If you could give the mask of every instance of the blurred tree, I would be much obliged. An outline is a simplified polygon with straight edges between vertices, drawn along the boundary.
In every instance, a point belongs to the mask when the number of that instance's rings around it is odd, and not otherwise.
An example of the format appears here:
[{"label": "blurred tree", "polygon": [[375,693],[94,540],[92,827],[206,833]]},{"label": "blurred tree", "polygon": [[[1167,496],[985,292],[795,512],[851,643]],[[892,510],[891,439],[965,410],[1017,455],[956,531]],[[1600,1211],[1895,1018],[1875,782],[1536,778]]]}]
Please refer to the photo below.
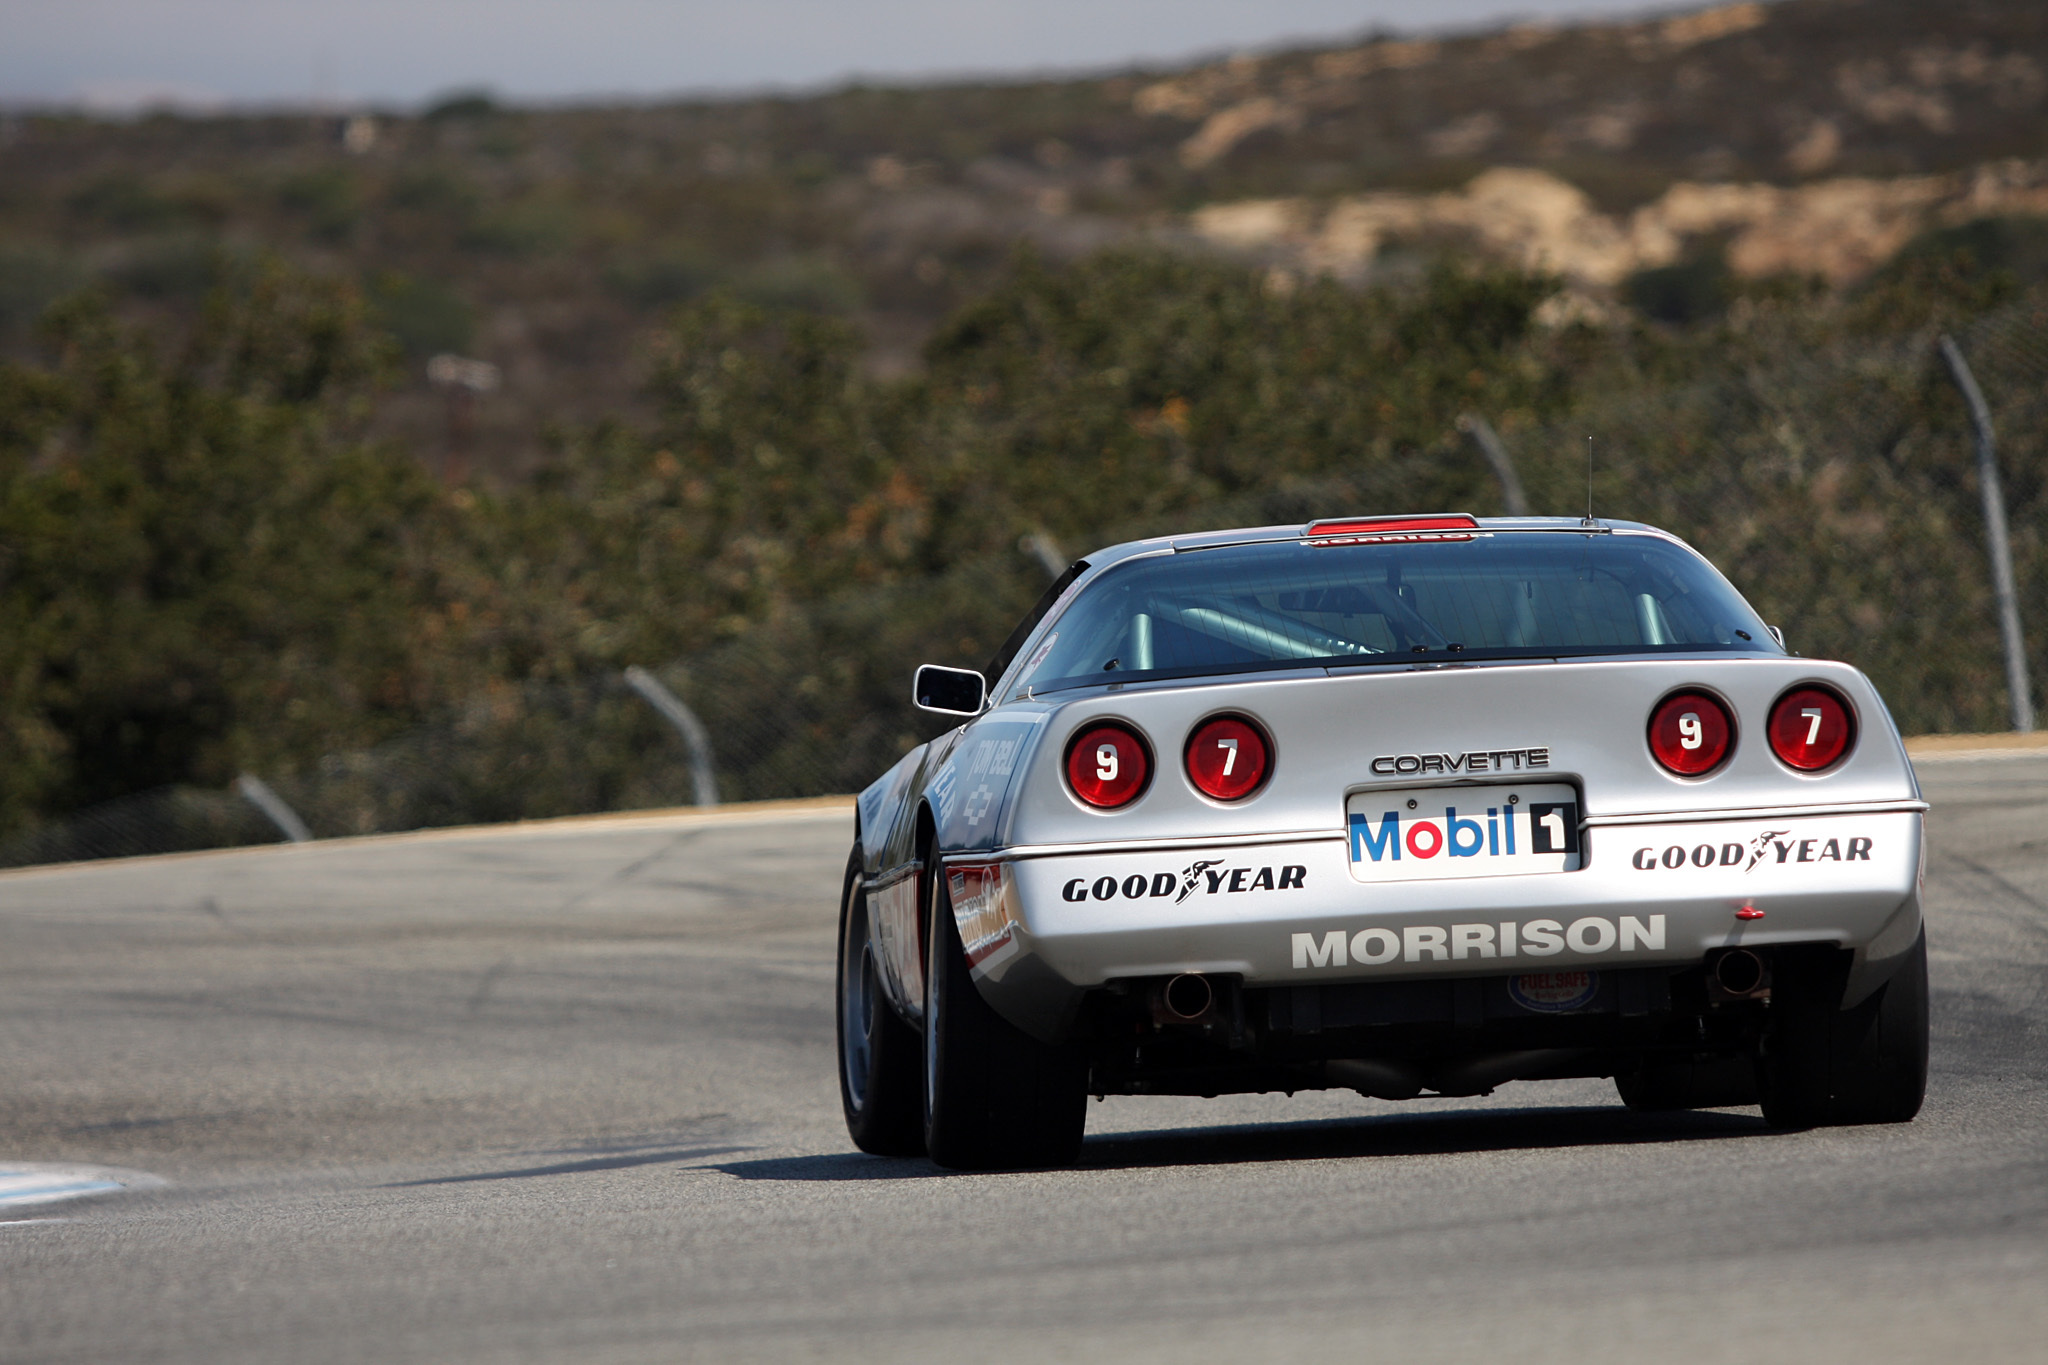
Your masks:
[{"label": "blurred tree", "polygon": [[[1710,317],[1652,328],[1539,325],[1553,280],[1444,263],[1403,284],[1360,289],[1162,253],[1118,251],[1059,266],[1025,254],[931,340],[923,374],[888,381],[862,374],[860,337],[845,320],[714,292],[677,309],[650,346],[646,418],[563,428],[533,480],[443,492],[407,457],[364,440],[364,418],[396,349],[378,315],[344,285],[234,263],[191,329],[163,338],[119,322],[94,296],[65,303],[48,320],[49,363],[0,367],[0,827],[165,782],[223,783],[240,766],[290,776],[436,716],[462,736],[464,777],[434,796],[364,806],[478,818],[559,813],[668,791],[647,716],[600,685],[628,664],[663,667],[728,747],[721,781],[749,797],[856,785],[931,727],[904,700],[912,664],[984,660],[1046,581],[1019,536],[1047,531],[1074,553],[1143,534],[1395,510],[1500,509],[1494,477],[1456,434],[1459,413],[1488,413],[1513,451],[1536,511],[1576,514],[1585,504],[1585,436],[1596,437],[1598,512],[1662,524],[1699,543],[1803,651],[1846,658],[1870,670],[1909,730],[1996,725],[1999,684],[1962,414],[1928,352],[1933,328],[2016,339],[1985,368],[2003,413],[2030,413],[2047,292],[1968,236],[1931,243],[1847,298],[1796,279],[1745,286]],[[2008,425],[2015,550],[2028,604],[2048,602],[2038,422]]]},{"label": "blurred tree", "polygon": [[[1009,537],[1039,525],[1078,545],[1113,527],[1188,515],[1207,503],[1285,482],[1387,466],[1444,446],[1462,410],[1555,412],[1569,397],[1568,377],[1531,345],[1534,311],[1555,287],[1549,280],[1498,271],[1432,270],[1418,289],[1351,290],[1326,279],[1294,285],[1227,264],[1169,255],[1115,253],[1054,271],[1026,256],[993,295],[963,311],[928,347],[932,397],[924,435],[934,463],[955,468],[959,497],[973,501],[977,513],[948,523],[965,535]],[[1446,461],[1417,495],[1449,505],[1486,497],[1476,465]]]},{"label": "blurred tree", "polygon": [[410,277],[393,270],[380,273],[372,282],[368,294],[375,309],[376,319],[400,344],[409,357],[422,358],[441,352],[461,352],[468,348],[474,329],[473,311],[460,295],[440,281]]},{"label": "blurred tree", "polygon": [[174,781],[222,784],[237,771],[376,737],[414,714],[435,693],[433,669],[415,656],[421,618],[433,612],[439,496],[409,457],[368,447],[354,435],[364,395],[388,361],[388,344],[368,325],[357,296],[340,286],[268,269],[215,293],[198,325],[176,344],[160,344],[114,322],[95,296],[60,306],[45,325],[57,362],[46,370],[0,366],[0,691],[0,822]]}]

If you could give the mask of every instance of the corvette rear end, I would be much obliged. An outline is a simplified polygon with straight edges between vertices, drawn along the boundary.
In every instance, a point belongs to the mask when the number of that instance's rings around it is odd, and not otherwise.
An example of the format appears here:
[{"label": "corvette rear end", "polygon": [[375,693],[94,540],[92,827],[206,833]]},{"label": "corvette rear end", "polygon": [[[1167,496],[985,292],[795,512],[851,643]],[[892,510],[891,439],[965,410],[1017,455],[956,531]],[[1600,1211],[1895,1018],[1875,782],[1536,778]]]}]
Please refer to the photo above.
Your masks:
[{"label": "corvette rear end", "polygon": [[[1612,1075],[1628,1103],[1648,1107],[1757,1103],[1784,1124],[1910,1118],[1924,1082],[1925,986],[1919,902],[1922,802],[1883,701],[1853,667],[1795,658],[1704,560],[1665,534],[1627,524],[1439,517],[1349,520],[1118,547],[1084,569],[1018,632],[972,722],[911,757],[862,797],[857,894],[874,990],[905,1034],[924,1033],[923,1145],[957,1165],[1060,1158],[1079,1140],[1078,1117],[1030,1152],[1004,1137],[954,1140],[942,1113],[949,1018],[985,1009],[1031,1093],[1068,1115],[1071,1094],[1351,1089],[1386,1098],[1484,1093],[1511,1079]],[[982,1131],[1041,1132],[1004,1108],[985,1067],[975,1082]]]}]

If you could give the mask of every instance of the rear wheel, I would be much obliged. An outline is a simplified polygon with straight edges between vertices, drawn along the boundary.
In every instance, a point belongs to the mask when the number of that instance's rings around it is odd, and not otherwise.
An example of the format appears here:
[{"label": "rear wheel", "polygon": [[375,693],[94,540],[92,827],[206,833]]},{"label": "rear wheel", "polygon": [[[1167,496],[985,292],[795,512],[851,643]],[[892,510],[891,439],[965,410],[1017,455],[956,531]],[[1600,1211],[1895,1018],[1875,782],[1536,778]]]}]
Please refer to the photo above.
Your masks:
[{"label": "rear wheel", "polygon": [[925,1018],[925,1146],[935,1163],[958,1170],[1069,1165],[1079,1154],[1086,1119],[1086,1066],[1077,1053],[1039,1042],[994,1013],[972,981],[954,917],[943,869],[935,860],[929,878]]},{"label": "rear wheel", "polygon": [[1895,973],[1877,992],[1850,1010],[1841,1010],[1842,971],[1813,968],[1780,976],[1773,986],[1772,1023],[1757,1073],[1764,1118],[1777,1127],[1904,1122],[1916,1116],[1924,1097],[1928,1054],[1929,1014],[1924,931]]},{"label": "rear wheel", "polygon": [[919,1092],[920,1049],[917,1034],[898,1017],[884,996],[879,978],[863,880],[863,858],[857,844],[850,859],[843,888],[837,980],[838,1045],[843,1109],[851,1138],[861,1150],[881,1156],[913,1156],[923,1153],[922,1113]]},{"label": "rear wheel", "polygon": [[1929,1049],[1929,992],[1924,931],[1902,965],[1875,997],[1837,1017],[1834,1033],[1834,1123],[1891,1123],[1912,1120],[1921,1108],[1925,1094]]}]

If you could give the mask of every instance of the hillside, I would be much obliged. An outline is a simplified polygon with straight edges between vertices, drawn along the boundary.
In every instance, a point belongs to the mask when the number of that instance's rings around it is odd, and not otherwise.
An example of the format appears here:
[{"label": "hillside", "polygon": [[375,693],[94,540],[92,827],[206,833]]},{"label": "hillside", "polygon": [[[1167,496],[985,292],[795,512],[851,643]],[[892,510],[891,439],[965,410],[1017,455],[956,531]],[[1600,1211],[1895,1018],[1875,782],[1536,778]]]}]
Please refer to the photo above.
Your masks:
[{"label": "hillside", "polygon": [[[1020,240],[1060,259],[1139,239],[1243,253],[1297,273],[1396,271],[1448,244],[1564,272],[1595,300],[1628,296],[1631,275],[1723,257],[1737,273],[1817,272],[1839,283],[1859,277],[1926,226],[2043,207],[2048,155],[2048,6],[1987,0],[1783,0],[1616,25],[1516,29],[1434,41],[1381,40],[1236,58],[1185,70],[1027,83],[843,89],[813,96],[615,108],[519,110],[458,98],[420,116],[153,118],[122,125],[48,113],[0,123],[0,347],[23,354],[35,313],[70,287],[102,281],[134,316],[178,317],[194,306],[221,264],[268,252],[361,281],[407,350],[407,384],[380,400],[376,428],[426,457],[518,476],[546,459],[549,431],[605,417],[644,416],[645,338],[668,308],[713,289],[853,319],[868,340],[868,366],[886,374],[911,368],[937,320],[984,291]],[[477,399],[436,392],[424,362],[445,351],[495,364],[502,385]]]},{"label": "hillside", "polygon": [[323,835],[677,803],[693,791],[672,739],[624,675],[649,669],[703,716],[727,799],[855,790],[934,727],[904,695],[911,662],[985,660],[1067,551],[1149,534],[1403,507],[1505,511],[1513,497],[1472,439],[1483,416],[1505,446],[1533,510],[1650,520],[1698,544],[1800,651],[1864,667],[1908,732],[1998,729],[2009,714],[1968,416],[1937,350],[1946,334],[1974,368],[1999,434],[2021,611],[2037,683],[2048,670],[2048,206],[2040,18],[2026,7],[1789,0],[1642,23],[1287,52],[1171,73],[627,109],[516,111],[464,98],[417,117],[157,119],[118,125],[47,115],[0,127],[0,863],[275,837],[229,784],[255,773]]}]

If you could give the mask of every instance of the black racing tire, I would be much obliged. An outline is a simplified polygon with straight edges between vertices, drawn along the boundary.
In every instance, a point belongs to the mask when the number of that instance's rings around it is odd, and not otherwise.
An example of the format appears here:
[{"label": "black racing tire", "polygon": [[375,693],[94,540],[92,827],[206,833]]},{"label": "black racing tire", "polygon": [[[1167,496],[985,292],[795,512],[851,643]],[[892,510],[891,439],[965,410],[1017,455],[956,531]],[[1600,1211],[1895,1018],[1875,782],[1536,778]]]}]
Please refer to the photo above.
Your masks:
[{"label": "black racing tire", "polygon": [[1741,1055],[1689,1062],[1652,1065],[1614,1077],[1620,1097],[1627,1107],[1642,1113],[1755,1105],[1760,1101],[1751,1059]]},{"label": "black racing tire", "polygon": [[1892,1123],[1911,1121],[1923,1105],[1928,1070],[1930,1021],[1925,935],[1924,929],[1904,963],[1875,995],[1852,1010],[1840,1013],[1835,1020],[1833,1058],[1835,1068],[1832,1121],[1839,1124]]},{"label": "black racing tire", "polygon": [[1071,1164],[1079,1156],[1086,1120],[1087,1069],[1078,1052],[1039,1042],[997,1014],[973,984],[953,913],[943,868],[935,861],[928,876],[926,989],[924,1029],[924,1144],[933,1162],[943,1167],[965,1170],[1053,1167]]},{"label": "black racing tire", "polygon": [[920,1095],[922,1058],[919,1037],[887,1001],[879,976],[863,878],[863,856],[857,844],[851,855],[843,885],[839,935],[836,1006],[840,1088],[845,1119],[851,1139],[860,1150],[880,1156],[916,1156],[924,1153],[923,1115]]},{"label": "black racing tire", "polygon": [[1763,1117],[1774,1126],[1788,1128],[1910,1121],[1924,1100],[1928,1058],[1929,1014],[1924,930],[1890,980],[1854,1008],[1840,1009],[1844,971],[1803,963],[1804,970],[1774,975],[1771,1026],[1756,1070]]}]

